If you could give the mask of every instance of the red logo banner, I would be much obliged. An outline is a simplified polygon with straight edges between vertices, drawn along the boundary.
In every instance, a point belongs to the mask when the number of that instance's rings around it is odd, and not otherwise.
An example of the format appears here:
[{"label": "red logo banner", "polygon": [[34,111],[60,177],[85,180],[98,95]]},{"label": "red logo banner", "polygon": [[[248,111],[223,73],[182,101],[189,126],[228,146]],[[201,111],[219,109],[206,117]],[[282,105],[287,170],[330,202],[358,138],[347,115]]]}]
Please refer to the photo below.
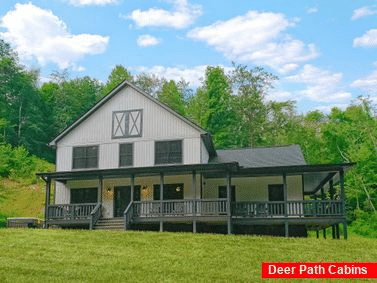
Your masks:
[{"label": "red logo banner", "polygon": [[377,263],[343,262],[262,262],[262,278],[377,278]]}]

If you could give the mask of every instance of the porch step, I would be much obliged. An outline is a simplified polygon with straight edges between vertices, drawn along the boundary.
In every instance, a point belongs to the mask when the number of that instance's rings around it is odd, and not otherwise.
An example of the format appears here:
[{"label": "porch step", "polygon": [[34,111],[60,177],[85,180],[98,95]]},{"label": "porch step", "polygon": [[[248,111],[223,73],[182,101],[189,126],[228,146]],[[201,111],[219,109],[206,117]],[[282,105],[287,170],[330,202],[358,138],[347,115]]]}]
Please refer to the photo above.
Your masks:
[{"label": "porch step", "polygon": [[95,230],[124,230],[124,225],[123,218],[101,218],[94,227]]}]

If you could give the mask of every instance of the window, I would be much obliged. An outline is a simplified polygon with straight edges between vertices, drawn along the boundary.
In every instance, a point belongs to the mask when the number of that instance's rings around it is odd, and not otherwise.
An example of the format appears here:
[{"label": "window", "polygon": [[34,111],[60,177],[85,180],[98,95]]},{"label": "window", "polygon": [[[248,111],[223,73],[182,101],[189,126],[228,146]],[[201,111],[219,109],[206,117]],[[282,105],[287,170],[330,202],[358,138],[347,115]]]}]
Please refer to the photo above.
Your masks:
[{"label": "window", "polygon": [[74,147],[73,150],[73,163],[72,167],[73,169],[86,168],[97,168],[98,166],[98,146],[90,146],[86,147]]},{"label": "window", "polygon": [[96,188],[86,188],[82,189],[71,189],[71,204],[86,203],[97,203],[98,199],[98,189]]},{"label": "window", "polygon": [[155,164],[173,164],[182,163],[182,140],[176,140],[174,141],[165,141],[155,142]]},{"label": "window", "polygon": [[[184,199],[184,185],[183,183],[179,183],[177,184],[164,184],[163,187],[163,199],[166,200],[179,200]],[[160,184],[154,184],[153,189],[153,199],[156,200],[161,200],[161,195]]]},{"label": "window", "polygon": [[142,119],[143,109],[133,110],[114,111],[112,119],[112,137],[113,139],[117,138],[121,138],[142,137]]},{"label": "window", "polygon": [[[227,186],[220,186],[218,187],[219,191],[219,195],[218,193],[219,198],[227,198]],[[231,201],[234,202],[236,201],[235,190],[235,186],[232,185],[231,188]]]},{"label": "window", "polygon": [[133,166],[133,144],[131,143],[127,143],[123,144],[120,144],[119,147],[119,167],[128,166]]}]

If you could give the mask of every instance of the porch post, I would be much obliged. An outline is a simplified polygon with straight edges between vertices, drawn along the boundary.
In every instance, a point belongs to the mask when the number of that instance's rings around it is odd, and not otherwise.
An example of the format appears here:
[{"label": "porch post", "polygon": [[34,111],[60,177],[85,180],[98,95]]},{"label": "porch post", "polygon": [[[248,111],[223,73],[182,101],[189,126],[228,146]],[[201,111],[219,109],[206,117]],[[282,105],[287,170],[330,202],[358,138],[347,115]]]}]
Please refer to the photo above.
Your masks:
[{"label": "porch post", "polygon": [[193,170],[192,175],[192,187],[194,194],[193,202],[192,206],[193,212],[193,233],[195,233],[197,232],[196,211],[196,200],[197,196],[196,187],[196,172],[197,171]]},{"label": "porch post", "polygon": [[132,173],[130,178],[131,192],[131,202],[135,201],[134,200],[134,191],[135,179],[135,175],[133,174]]},{"label": "porch post", "polygon": [[347,239],[347,219],[346,202],[344,183],[344,172],[343,168],[339,171],[339,175],[340,179],[339,180],[341,192],[341,198],[343,210],[344,217],[343,228],[344,235],[344,239]]},{"label": "porch post", "polygon": [[227,228],[228,234],[230,234],[232,233],[231,212],[231,175],[229,171],[227,171],[227,208]]},{"label": "porch post", "polygon": [[45,209],[45,228],[48,228],[48,220],[47,222],[48,216],[48,207],[50,204],[50,198],[51,182],[51,178],[49,177],[47,177],[46,184],[46,192]]},{"label": "porch post", "polygon": [[289,237],[289,225],[287,220],[288,216],[288,211],[287,194],[287,178],[285,171],[283,174],[283,184],[284,198],[285,222],[285,237]]},{"label": "porch post", "polygon": [[102,204],[102,198],[103,184],[103,179],[102,175],[99,175],[99,180],[100,194],[99,200]]},{"label": "porch post", "polygon": [[[324,189],[322,186],[320,190],[321,192],[321,200],[324,200],[325,198],[325,194]],[[326,228],[323,228],[323,236],[325,240],[326,238]],[[323,206],[321,204],[321,210]]]},{"label": "porch post", "polygon": [[[160,215],[162,218],[163,214],[163,203],[164,187],[164,175],[161,171],[160,176],[160,201]],[[160,232],[163,232],[163,222],[164,221],[160,220]]]}]

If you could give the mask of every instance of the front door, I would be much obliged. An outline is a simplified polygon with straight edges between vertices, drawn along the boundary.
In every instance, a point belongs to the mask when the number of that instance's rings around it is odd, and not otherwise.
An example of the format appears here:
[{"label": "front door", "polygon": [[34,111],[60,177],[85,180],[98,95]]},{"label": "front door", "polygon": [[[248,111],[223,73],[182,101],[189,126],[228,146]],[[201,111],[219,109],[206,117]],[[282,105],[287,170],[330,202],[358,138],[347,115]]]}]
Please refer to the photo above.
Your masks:
[{"label": "front door", "polygon": [[114,187],[114,217],[123,217],[124,212],[131,200],[131,187],[129,186],[122,186],[118,187]]}]

